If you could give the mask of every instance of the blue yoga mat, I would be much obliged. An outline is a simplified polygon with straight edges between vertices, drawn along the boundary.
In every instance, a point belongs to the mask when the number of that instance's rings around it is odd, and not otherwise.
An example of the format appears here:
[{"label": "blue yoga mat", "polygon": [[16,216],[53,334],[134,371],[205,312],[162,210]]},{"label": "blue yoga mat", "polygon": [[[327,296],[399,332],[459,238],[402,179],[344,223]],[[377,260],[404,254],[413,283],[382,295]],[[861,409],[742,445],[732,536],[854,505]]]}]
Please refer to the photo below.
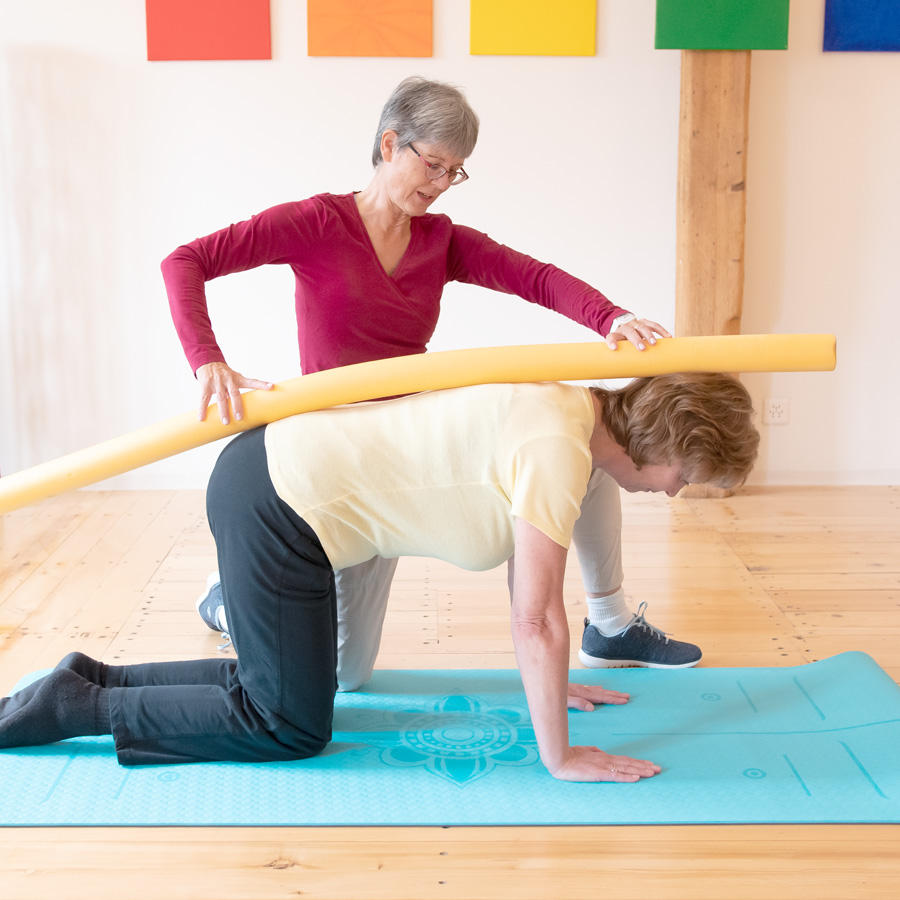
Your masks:
[{"label": "blue yoga mat", "polygon": [[631,693],[630,704],[570,714],[571,742],[656,761],[664,768],[659,776],[634,784],[570,784],[557,781],[542,767],[517,671],[377,671],[366,692],[338,695],[332,744],[320,758],[290,763],[220,764],[125,768],[117,765],[110,738],[85,738],[43,747],[0,752],[0,825],[257,825],[475,825],[900,822],[900,689],[868,655],[852,652],[796,668],[575,671],[571,679]]}]

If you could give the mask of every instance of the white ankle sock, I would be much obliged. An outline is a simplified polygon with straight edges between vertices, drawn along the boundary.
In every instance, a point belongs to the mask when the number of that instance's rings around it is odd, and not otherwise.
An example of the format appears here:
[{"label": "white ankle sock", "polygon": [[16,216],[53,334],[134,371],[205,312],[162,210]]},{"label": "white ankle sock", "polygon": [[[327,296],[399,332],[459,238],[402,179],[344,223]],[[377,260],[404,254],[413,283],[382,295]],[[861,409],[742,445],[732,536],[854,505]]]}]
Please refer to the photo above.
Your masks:
[{"label": "white ankle sock", "polygon": [[634,615],[627,605],[624,590],[620,589],[613,594],[597,598],[587,597],[589,623],[596,627],[603,635],[608,637],[620,633],[631,621]]}]

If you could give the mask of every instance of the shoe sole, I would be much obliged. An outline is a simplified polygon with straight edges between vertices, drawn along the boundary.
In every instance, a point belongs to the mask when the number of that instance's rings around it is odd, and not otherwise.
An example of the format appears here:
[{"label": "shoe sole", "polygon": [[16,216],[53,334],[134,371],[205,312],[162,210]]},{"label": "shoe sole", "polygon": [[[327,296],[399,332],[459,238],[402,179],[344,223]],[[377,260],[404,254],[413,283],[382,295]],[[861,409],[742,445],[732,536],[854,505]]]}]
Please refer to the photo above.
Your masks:
[{"label": "shoe sole", "polygon": [[195,607],[202,620],[211,631],[221,632],[221,629],[215,625],[208,622],[202,615],[200,611],[201,607],[208,597],[212,587],[220,582],[219,572],[213,572],[208,576],[206,584],[206,589],[196,602]]},{"label": "shoe sole", "polygon": [[682,664],[674,664],[652,663],[634,660],[605,659],[586,654],[583,650],[578,650],[578,658],[585,667],[598,669],[609,668],[639,667],[657,669],[680,669],[694,667],[699,663],[700,659]]}]

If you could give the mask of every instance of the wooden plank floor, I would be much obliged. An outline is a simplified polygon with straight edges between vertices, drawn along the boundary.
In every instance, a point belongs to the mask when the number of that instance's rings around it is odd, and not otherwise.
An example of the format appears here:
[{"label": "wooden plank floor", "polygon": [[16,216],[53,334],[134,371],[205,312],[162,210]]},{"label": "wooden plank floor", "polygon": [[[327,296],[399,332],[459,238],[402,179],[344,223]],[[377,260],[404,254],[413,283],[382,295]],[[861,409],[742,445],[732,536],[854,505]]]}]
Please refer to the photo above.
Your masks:
[{"label": "wooden plank floor", "polygon": [[[262,900],[270,898],[472,898],[648,900],[835,900],[900,897],[900,826],[753,826],[518,828],[3,829],[0,833],[0,896],[5,900],[63,900],[80,898]],[[626,587],[634,603],[647,600],[652,622],[702,646],[709,666],[793,666],[852,649],[868,651],[897,681],[900,664],[900,488],[747,488],[732,498],[693,500],[624,495]],[[196,618],[194,601],[215,561],[200,492],[78,492],[0,518],[0,691],[5,692],[26,672],[51,665],[75,647],[116,664],[215,655],[219,639]],[[379,666],[386,668],[510,667],[514,665],[508,630],[505,572],[466,573],[432,560],[402,560],[396,581]],[[577,650],[583,613],[582,593],[574,559],[566,579],[573,646]]]}]

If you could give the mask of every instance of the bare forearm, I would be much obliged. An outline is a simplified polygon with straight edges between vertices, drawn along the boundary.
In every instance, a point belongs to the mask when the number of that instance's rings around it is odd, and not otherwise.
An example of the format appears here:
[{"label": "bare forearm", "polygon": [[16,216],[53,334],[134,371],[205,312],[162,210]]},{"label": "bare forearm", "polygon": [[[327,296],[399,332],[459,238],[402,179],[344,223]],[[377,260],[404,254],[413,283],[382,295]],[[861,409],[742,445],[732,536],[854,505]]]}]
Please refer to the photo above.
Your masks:
[{"label": "bare forearm", "polygon": [[568,759],[569,743],[567,707],[568,659],[569,640],[565,621],[558,622],[546,618],[541,622],[513,622],[512,630],[517,662],[521,675],[542,761],[552,774]]}]

